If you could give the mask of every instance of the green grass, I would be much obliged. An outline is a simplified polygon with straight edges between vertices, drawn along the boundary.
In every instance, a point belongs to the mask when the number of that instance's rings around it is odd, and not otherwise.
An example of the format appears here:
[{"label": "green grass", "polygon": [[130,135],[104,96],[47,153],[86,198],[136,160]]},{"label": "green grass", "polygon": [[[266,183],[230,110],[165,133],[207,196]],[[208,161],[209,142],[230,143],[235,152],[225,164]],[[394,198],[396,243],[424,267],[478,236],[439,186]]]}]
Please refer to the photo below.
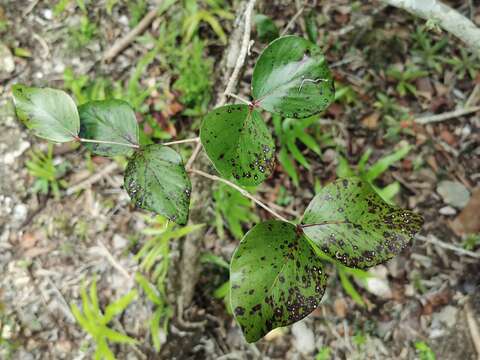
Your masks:
[{"label": "green grass", "polygon": [[26,161],[26,165],[30,176],[34,177],[35,181],[31,191],[34,193],[38,193],[46,195],[50,193],[57,199],[59,199],[61,194],[61,189],[67,188],[67,182],[62,179],[70,167],[69,163],[64,161],[59,164],[55,164],[53,156],[53,144],[48,144],[48,148],[47,152],[44,152],[36,150],[32,150],[29,155],[29,160]]},{"label": "green grass", "polygon": [[112,303],[106,306],[104,311],[102,311],[98,298],[96,280],[94,279],[90,285],[88,293],[85,284],[81,287],[82,311],[78,308],[76,304],[71,305],[72,312],[77,322],[82,328],[86,332],[91,336],[95,345],[95,351],[94,358],[111,360],[115,358],[114,354],[110,348],[110,343],[115,343],[133,345],[138,341],[127,335],[112,329],[108,324],[117,316],[123,312],[137,296],[137,291],[134,289],[124,296]]},{"label": "green grass", "polygon": [[358,176],[365,181],[369,183],[380,196],[386,201],[392,204],[394,198],[400,190],[400,184],[396,181],[382,188],[378,187],[375,181],[392,166],[402,159],[407,156],[411,149],[411,145],[406,145],[381,158],[371,165],[368,165],[368,161],[372,153],[372,149],[370,147],[364,152],[357,165],[353,167],[348,163],[347,159],[341,156],[339,158],[339,163],[337,167],[337,177],[343,177]]}]

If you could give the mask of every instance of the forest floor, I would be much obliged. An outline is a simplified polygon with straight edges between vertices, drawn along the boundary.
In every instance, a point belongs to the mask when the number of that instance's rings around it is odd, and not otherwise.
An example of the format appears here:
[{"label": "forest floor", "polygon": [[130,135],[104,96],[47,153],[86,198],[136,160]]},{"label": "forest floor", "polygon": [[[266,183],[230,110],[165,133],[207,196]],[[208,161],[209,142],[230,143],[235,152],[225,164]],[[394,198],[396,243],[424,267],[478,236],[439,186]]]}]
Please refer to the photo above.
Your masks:
[{"label": "forest floor", "polygon": [[[480,106],[480,63],[457,39],[406,13],[371,2],[327,0],[317,4],[276,0],[257,2],[256,13],[268,16],[282,33],[309,36],[322,47],[336,80],[337,100],[325,113],[306,122],[268,121],[283,155],[270,179],[255,190],[257,196],[291,219],[303,211],[317,189],[338,177],[355,173],[368,178],[394,202],[423,214],[426,223],[414,243],[399,256],[369,271],[371,277],[349,275],[342,283],[335,268],[331,268],[327,290],[319,308],[301,322],[272,332],[256,344],[247,344],[223,301],[221,287],[229,278],[225,265],[243,234],[260,219],[267,219],[270,215],[227,188],[212,184],[214,203],[204,211],[212,216],[202,245],[202,269],[190,310],[194,325],[172,318],[176,294],[169,293],[167,277],[164,273],[168,302],[154,305],[143,292],[109,325],[137,340],[136,346],[109,343],[117,359],[465,359],[479,359],[480,344],[474,329],[480,325],[480,109],[432,123],[432,115]],[[172,5],[124,50],[107,63],[101,60],[106,50],[140,21],[152,5],[146,0],[68,1],[32,1],[2,0],[0,7],[0,359],[90,359],[96,344],[75,321],[70,304],[82,307],[81,289],[96,279],[101,308],[138,287],[134,274],[139,270],[151,281],[151,274],[135,255],[148,240],[160,245],[157,269],[168,271],[168,259],[174,264],[182,239],[155,236],[166,222],[133,208],[123,186],[124,158],[109,159],[91,155],[75,143],[53,146],[31,135],[15,117],[11,100],[11,86],[16,83],[61,88],[73,95],[78,103],[109,97],[125,98],[136,110],[144,142],[193,137],[219,87],[217,70],[234,24],[235,7],[227,1],[180,1]],[[253,63],[266,44],[259,21],[252,29],[253,43],[237,93],[248,98]],[[480,4],[475,1],[452,1],[448,2],[480,26]],[[163,306],[160,329],[153,330],[162,348],[160,356],[154,349],[149,322],[159,306]],[[178,146],[185,160],[190,156],[192,145]],[[302,141],[301,133],[310,135],[314,143]]]}]

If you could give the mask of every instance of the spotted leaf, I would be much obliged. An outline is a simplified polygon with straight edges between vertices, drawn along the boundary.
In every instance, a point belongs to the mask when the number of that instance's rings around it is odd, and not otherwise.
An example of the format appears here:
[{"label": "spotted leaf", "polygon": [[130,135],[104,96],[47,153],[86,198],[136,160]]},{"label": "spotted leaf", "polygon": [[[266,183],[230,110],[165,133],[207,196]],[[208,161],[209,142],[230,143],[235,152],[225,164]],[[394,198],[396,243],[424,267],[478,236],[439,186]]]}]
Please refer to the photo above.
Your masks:
[{"label": "spotted leaf", "polygon": [[274,142],[269,131],[260,114],[255,110],[245,105],[228,105],[215,109],[206,116],[200,129],[200,137],[207,154],[217,170],[223,177],[231,179],[241,185],[248,186],[257,185],[263,181],[272,173],[274,164]]},{"label": "spotted leaf", "polygon": [[80,137],[95,140],[115,142],[123,145],[84,142],[84,145],[91,151],[102,156],[131,155],[133,152],[131,145],[138,145],[139,133],[138,127],[134,111],[127,102],[121,100],[111,99],[112,100],[92,101],[82,105],[78,108],[80,117]]},{"label": "spotted leaf", "polygon": [[169,147],[153,144],[136,151],[129,161],[125,172],[124,183],[126,190],[137,207],[158,213],[181,225],[187,223],[191,190],[191,184],[183,165],[180,155],[175,151]]},{"label": "spotted leaf", "polygon": [[420,229],[423,224],[423,219],[419,214],[387,204],[376,193],[369,184],[357,178],[347,178],[338,180],[326,186],[313,199],[306,210],[302,222],[303,230],[306,236],[314,242],[324,252],[350,267],[367,268],[385,262],[400,252]]},{"label": "spotted leaf", "polygon": [[289,325],[305,317],[317,307],[325,291],[327,277],[321,261],[316,255],[307,240],[292,224],[279,221],[268,221],[256,225],[245,235],[232,257],[230,271],[231,293],[231,304],[236,320],[240,325],[247,341],[254,342],[258,340],[274,328]]},{"label": "spotted leaf", "polygon": [[262,53],[255,66],[252,81],[252,93],[256,103],[265,110],[291,118],[305,118],[323,111],[334,99],[334,85],[331,73],[325,60],[320,50],[317,46],[305,39],[297,36],[286,36],[273,41]]},{"label": "spotted leaf", "polygon": [[55,142],[68,142],[76,139],[78,135],[80,126],[77,108],[72,98],[64,92],[59,90],[48,88],[35,88],[18,84],[13,86],[13,97],[17,115],[22,122],[37,136]]}]

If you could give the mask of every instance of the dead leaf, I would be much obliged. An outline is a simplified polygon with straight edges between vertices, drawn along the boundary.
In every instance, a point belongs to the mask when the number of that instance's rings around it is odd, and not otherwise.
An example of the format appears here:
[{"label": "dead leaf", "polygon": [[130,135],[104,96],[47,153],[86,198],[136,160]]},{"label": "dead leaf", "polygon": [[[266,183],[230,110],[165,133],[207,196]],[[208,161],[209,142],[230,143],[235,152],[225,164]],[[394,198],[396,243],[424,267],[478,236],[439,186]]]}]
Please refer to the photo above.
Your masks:
[{"label": "dead leaf", "polygon": [[34,234],[30,233],[26,233],[21,237],[20,242],[20,246],[24,249],[29,249],[35,246],[35,242],[36,243],[38,239],[37,238]]},{"label": "dead leaf", "polygon": [[416,80],[416,85],[418,94],[426,99],[430,101],[433,97],[434,89],[431,83],[429,78],[425,77]]},{"label": "dead leaf", "polygon": [[340,117],[343,114],[344,110],[343,108],[340,104],[336,103],[332,103],[327,110],[327,112],[331,115],[336,118]]},{"label": "dead leaf", "polygon": [[336,298],[334,302],[334,309],[337,316],[341,318],[345,318],[347,314],[348,310],[348,306],[344,298]]},{"label": "dead leaf", "polygon": [[431,315],[432,313],[437,311],[437,309],[446,305],[449,304],[451,298],[451,294],[449,290],[447,289],[442,291],[433,294],[428,297],[426,302],[421,311],[422,315]]},{"label": "dead leaf", "polygon": [[450,225],[453,231],[459,236],[467,234],[472,234],[480,232],[480,187],[478,187],[473,190],[472,195],[469,201],[454,221]]},{"label": "dead leaf", "polygon": [[445,142],[451,146],[455,146],[457,144],[457,140],[455,136],[449,131],[445,129],[440,132],[440,136]]},{"label": "dead leaf", "polygon": [[373,112],[365,117],[361,120],[362,124],[369,129],[376,129],[378,125],[378,121],[380,117],[380,114],[377,112]]}]

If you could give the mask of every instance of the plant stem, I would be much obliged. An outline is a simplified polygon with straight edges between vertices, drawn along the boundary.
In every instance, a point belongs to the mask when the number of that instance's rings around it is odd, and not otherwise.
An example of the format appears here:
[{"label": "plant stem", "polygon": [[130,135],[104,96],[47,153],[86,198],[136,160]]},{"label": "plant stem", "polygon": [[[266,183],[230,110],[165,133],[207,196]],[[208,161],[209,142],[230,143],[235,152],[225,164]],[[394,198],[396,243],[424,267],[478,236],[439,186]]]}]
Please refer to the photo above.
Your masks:
[{"label": "plant stem", "polygon": [[318,223],[308,224],[300,224],[299,227],[304,228],[309,227],[327,225],[334,224],[345,224],[348,222],[344,220],[333,220],[331,221],[326,221]]},{"label": "plant stem", "polygon": [[118,142],[110,141],[97,140],[81,138],[78,138],[78,141],[88,143],[110,144],[113,145],[125,146],[135,148],[137,149],[141,147],[137,144],[122,143]]},{"label": "plant stem", "polygon": [[285,218],[280,215],[272,209],[256,198],[244,189],[233,183],[228,180],[222,178],[215,175],[209,174],[200,170],[194,169],[189,169],[188,171],[195,174],[199,175],[212,180],[222,182],[238,191],[244,196],[255,202],[258,205],[280,220],[286,222],[290,222]]},{"label": "plant stem", "polygon": [[167,146],[186,143],[193,142],[197,142],[197,144],[200,140],[199,136],[194,138],[187,139],[175,141],[163,143],[161,145]]},{"label": "plant stem", "polygon": [[252,106],[252,102],[245,99],[237,95],[232,93],[229,93],[225,96],[231,97],[249,106]]}]

